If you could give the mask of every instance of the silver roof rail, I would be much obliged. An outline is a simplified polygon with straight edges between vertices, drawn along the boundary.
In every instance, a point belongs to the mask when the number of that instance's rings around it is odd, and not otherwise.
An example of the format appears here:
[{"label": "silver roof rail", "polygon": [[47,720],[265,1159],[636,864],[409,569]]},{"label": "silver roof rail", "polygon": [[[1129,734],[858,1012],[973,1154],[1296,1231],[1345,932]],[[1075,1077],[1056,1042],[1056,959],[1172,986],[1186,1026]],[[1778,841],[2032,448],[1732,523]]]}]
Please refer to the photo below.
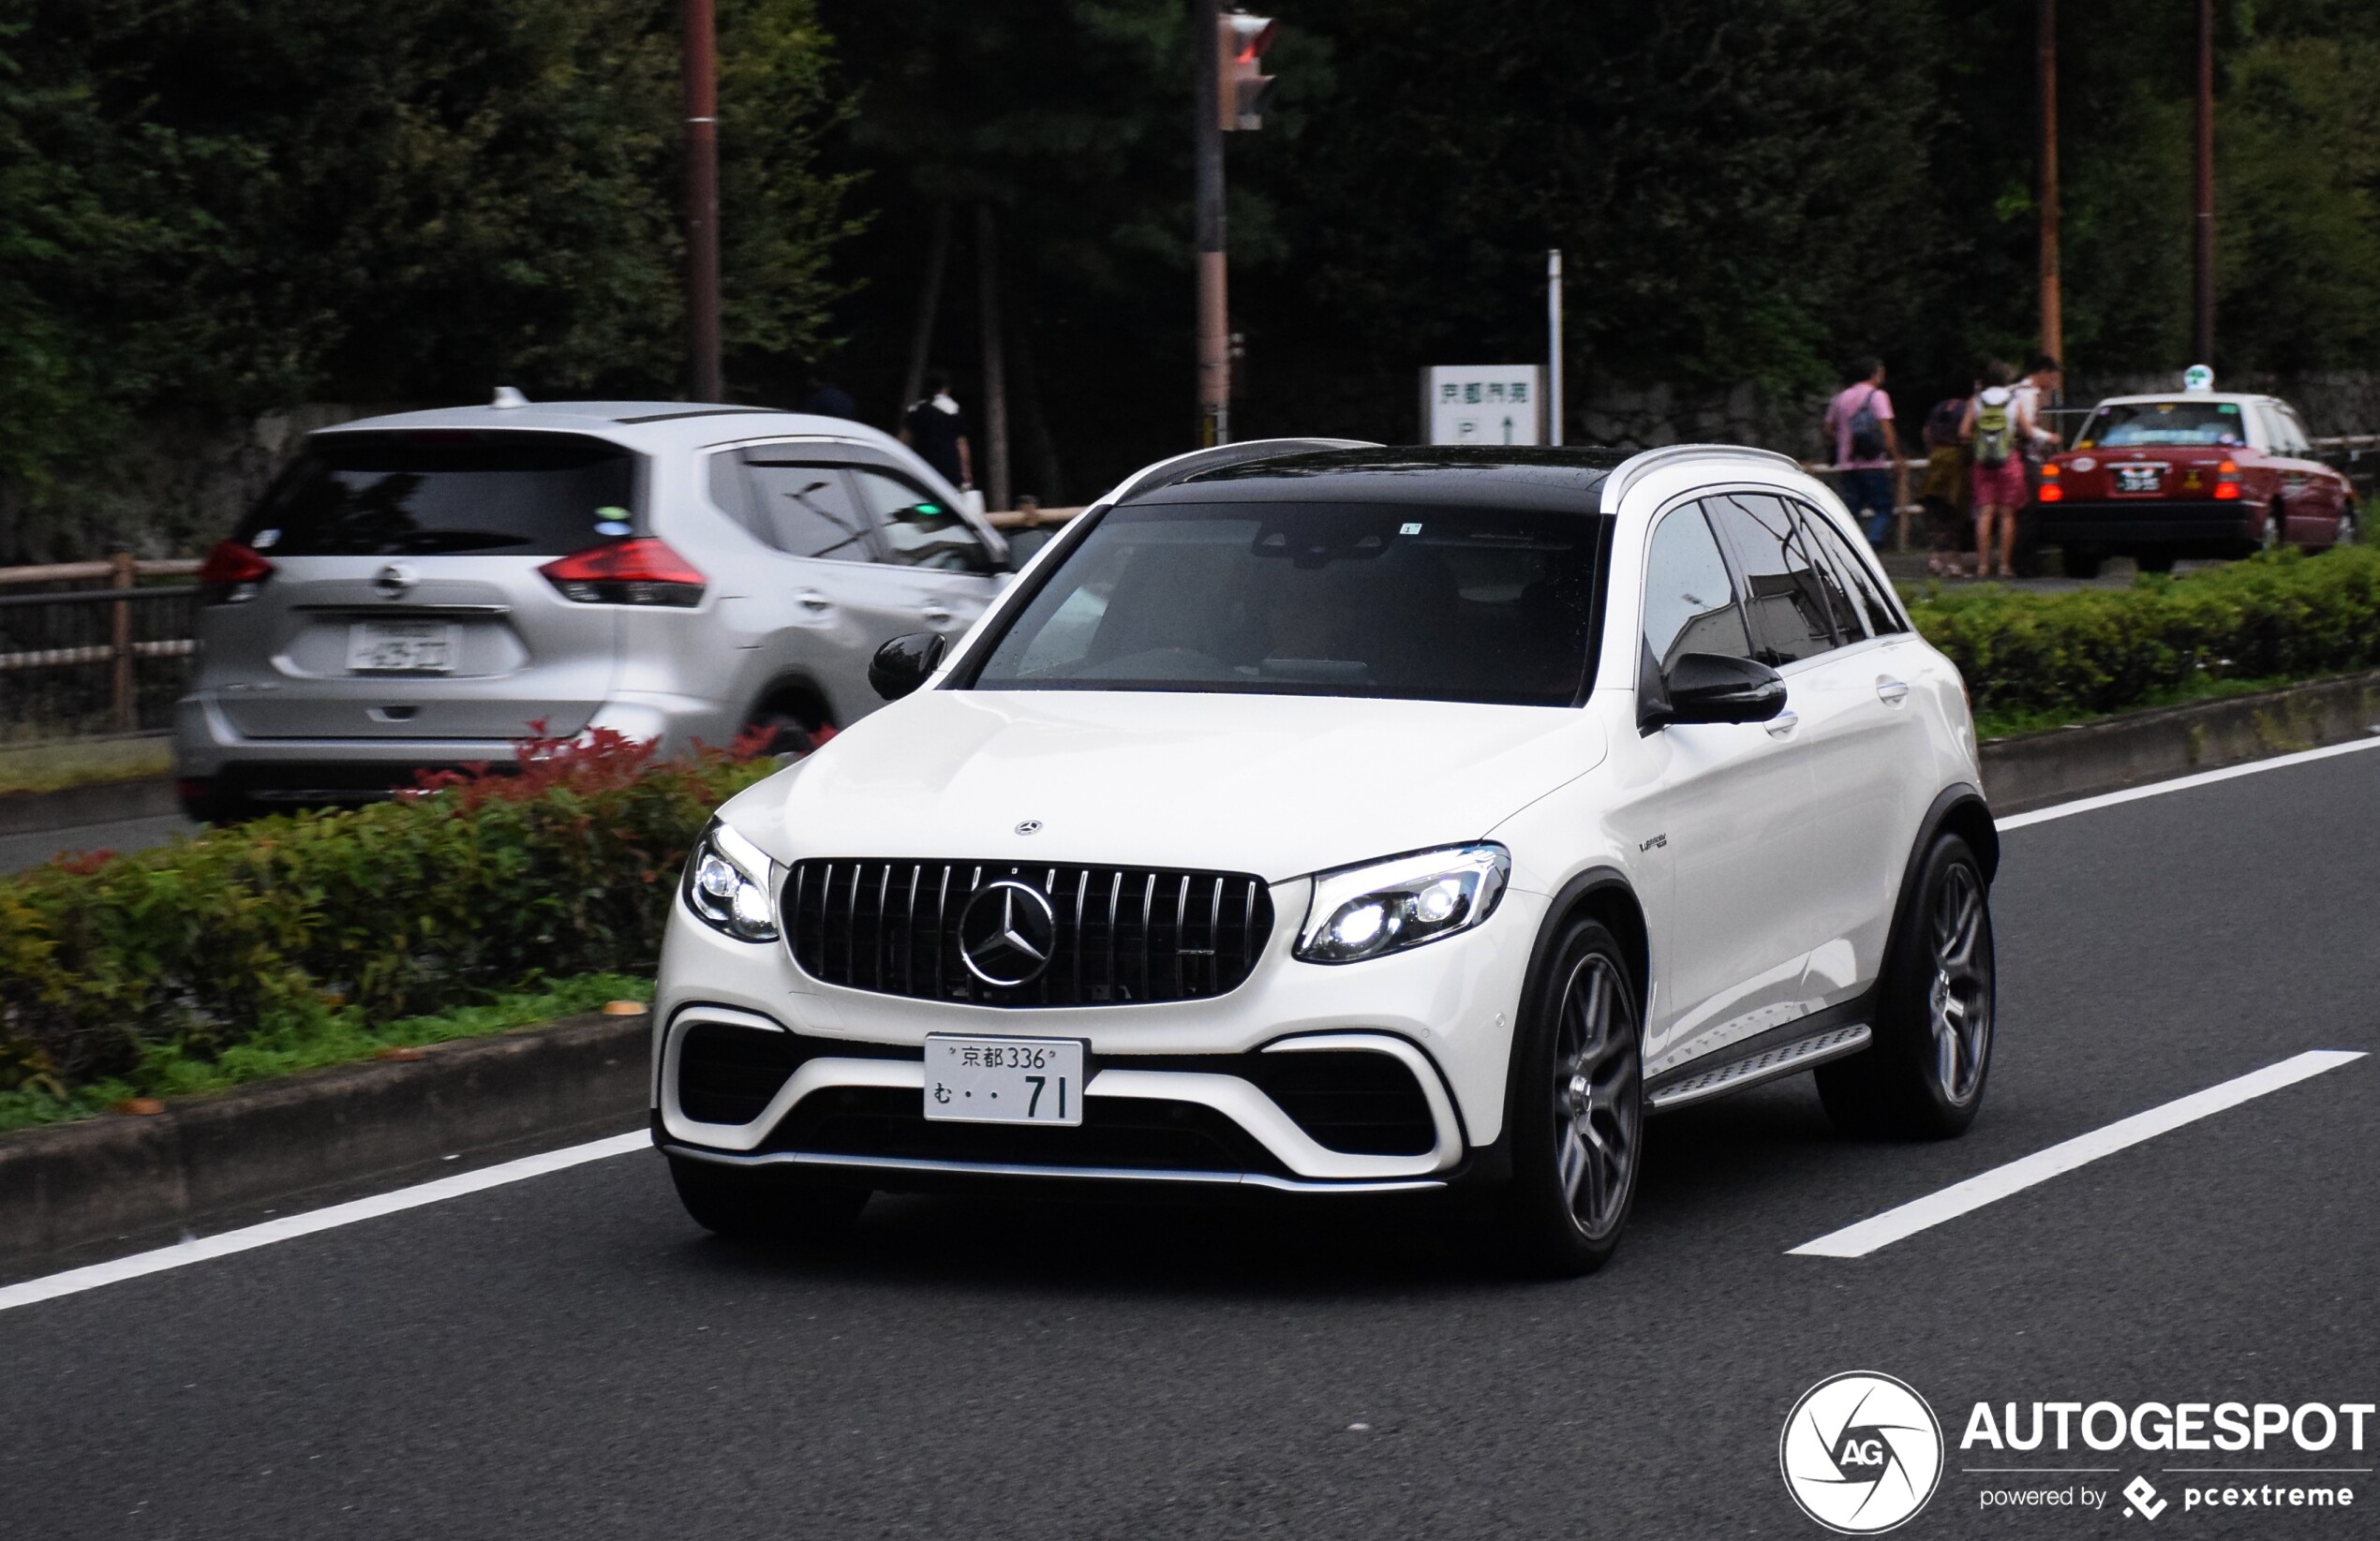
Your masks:
[{"label": "silver roof rail", "polygon": [[1781,452],[1744,445],[1694,443],[1664,446],[1642,452],[1620,464],[1602,482],[1601,508],[1603,512],[1613,512],[1634,482],[1673,461],[1688,458],[1726,457],[1756,461],[1771,471],[1780,467],[1801,473],[1801,463]]},{"label": "silver roof rail", "polygon": [[1377,442],[1338,438],[1308,437],[1285,437],[1227,444],[1183,453],[1156,463],[1129,477],[1097,502],[1098,506],[1111,504],[1183,480],[1202,472],[1245,463],[1316,451],[1381,448]]}]

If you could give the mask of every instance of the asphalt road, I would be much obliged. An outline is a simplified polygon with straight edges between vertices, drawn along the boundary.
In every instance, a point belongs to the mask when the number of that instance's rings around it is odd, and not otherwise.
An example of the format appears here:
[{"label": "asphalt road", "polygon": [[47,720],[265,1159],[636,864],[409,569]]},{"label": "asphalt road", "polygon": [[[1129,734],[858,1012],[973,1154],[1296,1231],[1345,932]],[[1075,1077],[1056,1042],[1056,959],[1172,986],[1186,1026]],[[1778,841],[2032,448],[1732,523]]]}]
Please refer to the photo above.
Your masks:
[{"label": "asphalt road", "polygon": [[[1657,1122],[1634,1226],[1615,1265],[1585,1282],[1518,1283],[1495,1272],[1461,1224],[1396,1208],[1322,1216],[880,1197],[852,1241],[823,1252],[743,1250],[704,1237],[676,1210],[658,1157],[639,1153],[0,1314],[0,1534],[31,1537],[1823,1536],[1790,1503],[1778,1471],[1778,1430],[1797,1396],[1833,1372],[1877,1369],[1913,1384],[1948,1427],[1948,1471],[1905,1536],[2166,1534],[2277,1537],[2372,1534],[2380,1482],[2351,1476],[2362,1506],[2342,1515],[2167,1509],[2152,1528],[2121,1511],[1980,1512],[1981,1466],[2024,1464],[1956,1446],[1975,1400],[2378,1400],[2380,1055],[2201,1120],[1855,1260],[1786,1255],[1796,1244],[2046,1146],[2311,1048],[2380,1050],[2373,961],[2380,911],[2380,755],[2351,754],[2012,831],[1998,893],[2002,1030],[1986,1112],[1966,1139],[1929,1147],[1852,1143],[1827,1128],[1806,1077]],[[2120,1467],[2104,1487],[2194,1458],[2080,1454],[2036,1463]],[[2380,1465],[2371,1452],[2261,1463]]]}]

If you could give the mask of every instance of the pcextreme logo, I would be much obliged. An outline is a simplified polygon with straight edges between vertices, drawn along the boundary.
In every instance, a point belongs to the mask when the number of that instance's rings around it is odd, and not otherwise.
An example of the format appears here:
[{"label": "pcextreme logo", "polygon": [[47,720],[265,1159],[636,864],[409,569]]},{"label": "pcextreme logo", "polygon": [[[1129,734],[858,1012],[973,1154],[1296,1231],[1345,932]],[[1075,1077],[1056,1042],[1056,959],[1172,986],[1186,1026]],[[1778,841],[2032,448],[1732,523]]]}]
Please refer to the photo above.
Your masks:
[{"label": "pcextreme logo", "polygon": [[1888,1532],[1916,1515],[1933,1495],[1943,1469],[1944,1443],[1940,1424],[1926,1400],[1903,1381],[1878,1372],[1854,1371],[1831,1377],[1806,1390],[1788,1415],[1779,1444],[1780,1467],[1789,1492],[1809,1519],[1838,1534],[1861,1535]]}]

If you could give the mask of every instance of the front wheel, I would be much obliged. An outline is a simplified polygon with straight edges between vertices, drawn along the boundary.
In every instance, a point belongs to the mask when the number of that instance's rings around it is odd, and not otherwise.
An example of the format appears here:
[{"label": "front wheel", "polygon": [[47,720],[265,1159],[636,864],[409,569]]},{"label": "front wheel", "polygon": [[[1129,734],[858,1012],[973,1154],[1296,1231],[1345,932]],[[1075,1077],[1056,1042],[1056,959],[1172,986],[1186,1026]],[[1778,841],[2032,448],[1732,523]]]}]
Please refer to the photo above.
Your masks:
[{"label": "front wheel", "polygon": [[2333,542],[2335,547],[2346,547],[2358,544],[2359,540],[2358,511],[2356,505],[2350,503],[2344,507],[2339,518]]},{"label": "front wheel", "polygon": [[866,1187],[825,1184],[777,1170],[738,1167],[672,1153],[667,1157],[673,1182],[683,1208],[698,1225],[722,1237],[747,1240],[800,1240],[839,1233],[850,1227],[871,1195]]},{"label": "front wheel", "polygon": [[1916,893],[1890,943],[1871,1046],[1857,1055],[1819,1068],[1815,1074],[1823,1106],[1837,1125],[1850,1133],[1943,1139],[1963,1133],[1977,1114],[1987,1080],[1994,1033],[1996,969],[1986,882],[1973,852],[1960,837],[1945,833],[1934,842],[1921,867]]},{"label": "front wheel", "polygon": [[1599,923],[1579,920],[1563,934],[1524,1001],[1514,1059],[1516,1082],[1509,1106],[1515,1175],[1506,1196],[1506,1230],[1522,1264],[1532,1271],[1574,1278],[1597,1270],[1614,1253],[1632,1205],[1644,1145],[1639,992],[1615,938]]}]

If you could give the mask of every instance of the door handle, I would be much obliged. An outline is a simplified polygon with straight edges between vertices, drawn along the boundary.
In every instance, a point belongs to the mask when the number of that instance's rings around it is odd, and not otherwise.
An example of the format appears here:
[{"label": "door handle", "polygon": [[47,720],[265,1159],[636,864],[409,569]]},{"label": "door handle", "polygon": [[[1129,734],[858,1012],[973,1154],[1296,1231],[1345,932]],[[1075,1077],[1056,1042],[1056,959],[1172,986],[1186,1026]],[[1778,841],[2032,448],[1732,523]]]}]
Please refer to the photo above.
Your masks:
[{"label": "door handle", "polygon": [[919,612],[925,619],[937,625],[953,619],[953,612],[938,605],[927,605]]},{"label": "door handle", "polygon": [[796,597],[797,602],[805,608],[814,612],[823,612],[831,608],[833,602],[826,596],[814,590],[805,590],[797,593]]},{"label": "door handle", "polygon": [[1911,687],[1905,682],[1888,677],[1880,677],[1875,685],[1879,698],[1888,704],[1898,704],[1910,692]]},{"label": "door handle", "polygon": [[1798,715],[1789,709],[1763,723],[1764,730],[1770,736],[1779,738],[1789,735],[1798,726]]}]

